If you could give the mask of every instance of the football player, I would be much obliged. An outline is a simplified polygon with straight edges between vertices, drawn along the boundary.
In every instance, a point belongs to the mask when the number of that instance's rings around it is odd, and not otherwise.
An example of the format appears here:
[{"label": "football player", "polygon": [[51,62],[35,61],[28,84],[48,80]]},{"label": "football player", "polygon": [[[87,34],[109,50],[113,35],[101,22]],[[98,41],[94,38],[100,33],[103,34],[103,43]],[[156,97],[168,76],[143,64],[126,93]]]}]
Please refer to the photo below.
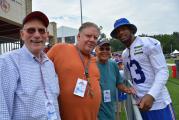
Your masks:
[{"label": "football player", "polygon": [[172,103],[169,93],[165,85],[166,85],[169,75],[168,68],[163,53],[160,42],[158,40],[148,37],[144,37],[134,36],[137,31],[137,27],[133,24],[131,24],[126,18],[122,18],[117,20],[114,24],[114,28],[111,34],[112,37],[120,40],[126,47],[126,48],[123,52],[122,56],[124,65],[125,73],[125,77],[127,77],[132,81],[134,89],[136,90],[136,97],[138,102],[138,106],[140,110],[143,119],[146,120],[176,120],[175,115],[173,110]]}]

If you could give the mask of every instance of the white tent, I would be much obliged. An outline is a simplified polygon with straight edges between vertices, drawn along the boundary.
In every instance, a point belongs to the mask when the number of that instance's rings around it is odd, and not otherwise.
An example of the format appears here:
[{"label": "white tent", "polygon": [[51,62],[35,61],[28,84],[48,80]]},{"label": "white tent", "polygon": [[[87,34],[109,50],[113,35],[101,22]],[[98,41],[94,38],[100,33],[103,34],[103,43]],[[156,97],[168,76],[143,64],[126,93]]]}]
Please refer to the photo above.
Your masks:
[{"label": "white tent", "polygon": [[179,51],[177,50],[175,50],[171,53],[175,54],[179,54]]}]

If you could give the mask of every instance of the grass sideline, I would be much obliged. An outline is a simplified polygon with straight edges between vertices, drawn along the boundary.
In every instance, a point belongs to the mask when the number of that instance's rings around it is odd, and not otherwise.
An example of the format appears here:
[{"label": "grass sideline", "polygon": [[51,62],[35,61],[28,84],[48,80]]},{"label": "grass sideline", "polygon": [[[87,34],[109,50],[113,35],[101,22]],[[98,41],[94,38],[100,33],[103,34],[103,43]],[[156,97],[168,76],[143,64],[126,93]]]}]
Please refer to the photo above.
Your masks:
[{"label": "grass sideline", "polygon": [[178,91],[179,85],[179,79],[175,78],[172,78],[172,72],[171,67],[169,67],[169,71],[170,75],[169,79],[167,83],[167,87],[169,91],[172,101],[173,106],[175,111],[176,116],[176,120],[178,120],[179,118],[179,101],[178,103],[179,99],[179,96],[178,98],[179,93],[179,89]]},{"label": "grass sideline", "polygon": [[166,59],[166,62],[170,64],[176,63],[175,62],[175,60],[179,60],[179,56],[175,57],[177,58],[172,58]]}]

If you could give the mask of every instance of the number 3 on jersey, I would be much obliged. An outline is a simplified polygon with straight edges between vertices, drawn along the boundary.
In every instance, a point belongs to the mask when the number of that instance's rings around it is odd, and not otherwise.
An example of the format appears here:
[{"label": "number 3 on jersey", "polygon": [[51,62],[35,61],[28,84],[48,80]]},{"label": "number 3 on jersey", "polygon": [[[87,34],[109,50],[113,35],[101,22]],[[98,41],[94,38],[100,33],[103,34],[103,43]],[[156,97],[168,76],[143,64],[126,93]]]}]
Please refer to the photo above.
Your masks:
[{"label": "number 3 on jersey", "polygon": [[[142,70],[142,69],[139,63],[135,60],[130,60],[130,63],[127,63],[127,66],[131,74],[131,76],[136,84],[144,83],[146,78],[143,71]],[[135,70],[134,71],[136,74],[137,75],[133,75],[134,73],[133,74],[131,70]],[[139,76],[141,77],[137,78],[139,74]]]}]

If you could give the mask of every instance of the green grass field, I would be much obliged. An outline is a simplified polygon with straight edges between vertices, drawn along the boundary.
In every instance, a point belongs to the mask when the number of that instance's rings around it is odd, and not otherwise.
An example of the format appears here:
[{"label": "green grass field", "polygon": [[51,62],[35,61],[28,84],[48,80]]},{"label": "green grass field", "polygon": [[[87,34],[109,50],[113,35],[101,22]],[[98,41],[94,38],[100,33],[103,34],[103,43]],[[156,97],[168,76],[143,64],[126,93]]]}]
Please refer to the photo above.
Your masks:
[{"label": "green grass field", "polygon": [[167,64],[168,63],[175,63],[175,60],[179,60],[179,56],[176,57],[178,58],[174,58],[166,59]]},{"label": "green grass field", "polygon": [[171,67],[169,67],[170,76],[168,82],[167,83],[167,87],[169,91],[172,101],[173,105],[176,115],[176,120],[178,120],[179,118],[179,88],[178,90],[179,86],[179,79],[173,78],[172,77]]}]

